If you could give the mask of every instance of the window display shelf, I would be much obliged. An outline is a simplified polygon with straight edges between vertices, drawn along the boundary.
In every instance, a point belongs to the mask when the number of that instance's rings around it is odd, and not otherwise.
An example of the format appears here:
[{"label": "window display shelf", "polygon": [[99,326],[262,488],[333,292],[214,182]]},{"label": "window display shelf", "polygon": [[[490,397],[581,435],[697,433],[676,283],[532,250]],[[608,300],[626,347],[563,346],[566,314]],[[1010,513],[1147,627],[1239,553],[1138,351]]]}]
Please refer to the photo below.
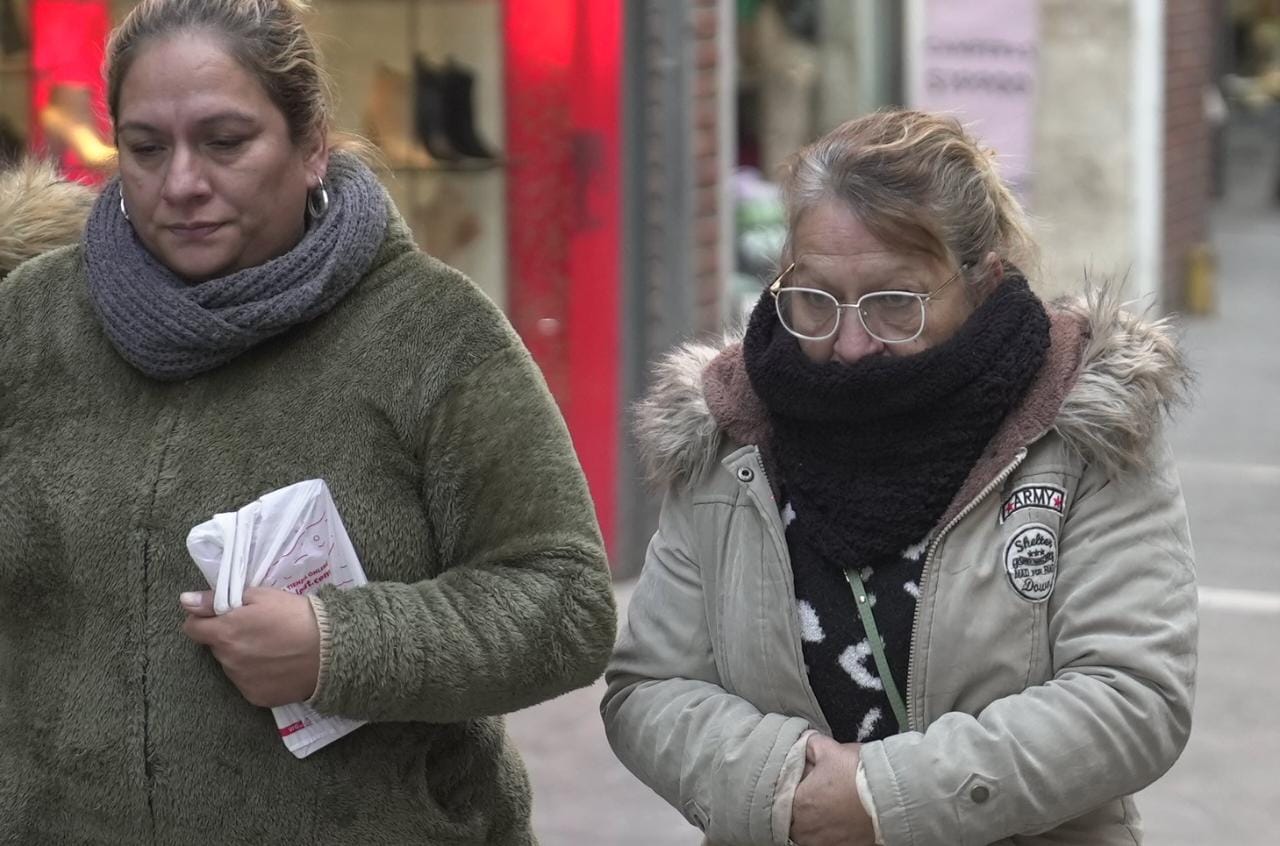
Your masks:
[{"label": "window display shelf", "polygon": [[[496,69],[491,63],[501,52],[486,42],[478,50],[474,37],[438,37],[460,26],[473,33],[479,20],[500,26],[500,5],[490,0],[381,0],[365,3],[357,19],[352,0],[329,0],[314,7],[331,28],[337,60],[330,65],[341,89],[368,92],[358,110],[347,110],[342,122],[379,147],[388,170],[397,174],[472,174],[498,171],[505,167],[501,151],[492,144],[480,124],[495,124],[493,113],[477,114],[483,107],[478,89],[486,88],[491,98]],[[383,34],[384,38],[370,38],[372,32]],[[458,56],[470,58],[470,63],[459,62]]]},{"label": "window display shelf", "polygon": [[507,300],[507,176],[515,166],[496,142],[503,137],[503,1],[492,0],[316,0],[312,22],[325,54],[326,64],[340,93],[334,123],[371,143],[378,152],[376,168],[419,247],[472,277],[499,306]]}]

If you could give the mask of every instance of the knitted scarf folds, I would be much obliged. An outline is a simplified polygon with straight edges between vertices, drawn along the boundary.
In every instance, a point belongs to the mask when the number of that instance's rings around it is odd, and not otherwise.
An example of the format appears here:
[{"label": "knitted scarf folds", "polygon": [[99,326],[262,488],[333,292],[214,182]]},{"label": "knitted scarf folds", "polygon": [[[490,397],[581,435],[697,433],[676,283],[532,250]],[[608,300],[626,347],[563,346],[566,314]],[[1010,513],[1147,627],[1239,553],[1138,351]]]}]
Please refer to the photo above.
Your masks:
[{"label": "knitted scarf folds", "polygon": [[889,736],[897,730],[843,571],[854,566],[880,600],[873,610],[885,641],[891,670],[904,696],[911,626],[923,555],[918,543],[934,528],[1007,413],[1018,403],[1047,357],[1050,320],[1022,276],[1011,273],[948,341],[911,356],[876,355],[851,364],[811,362],[778,321],[772,297],[765,293],[753,312],[743,344],[744,362],[753,388],[767,409],[773,433],[769,447],[780,474],[786,509],[787,537],[795,578],[805,656],[814,690],[838,740],[845,742]]},{"label": "knitted scarf folds", "polygon": [[374,174],[353,155],[338,152],[331,155],[327,174],[330,205],[326,214],[311,223],[302,240],[288,252],[262,264],[192,285],[172,272],[146,249],[121,211],[118,178],[109,182],[96,202],[88,220],[84,241],[90,299],[111,343],[128,362],[153,379],[172,381],[187,379],[219,367],[266,340],[328,312],[350,291],[370,268],[385,235],[390,201]]}]

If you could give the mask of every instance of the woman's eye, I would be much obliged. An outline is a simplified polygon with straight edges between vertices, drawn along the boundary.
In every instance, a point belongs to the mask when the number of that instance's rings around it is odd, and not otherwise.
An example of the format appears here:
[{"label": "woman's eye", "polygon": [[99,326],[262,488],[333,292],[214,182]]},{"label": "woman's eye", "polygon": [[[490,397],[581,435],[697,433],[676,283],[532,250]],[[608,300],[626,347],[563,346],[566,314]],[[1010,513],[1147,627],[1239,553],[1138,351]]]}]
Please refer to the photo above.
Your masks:
[{"label": "woman's eye", "polygon": [[886,309],[891,310],[905,309],[914,307],[917,301],[916,297],[909,294],[891,292],[880,295],[878,299],[881,306]]},{"label": "woman's eye", "polygon": [[139,145],[133,145],[129,148],[132,154],[136,156],[143,157],[154,155],[161,151],[160,145],[150,144],[141,144]]},{"label": "woman's eye", "polygon": [[240,148],[244,143],[244,139],[238,138],[227,138],[223,139],[216,139],[210,142],[210,146],[219,151],[230,151]]}]

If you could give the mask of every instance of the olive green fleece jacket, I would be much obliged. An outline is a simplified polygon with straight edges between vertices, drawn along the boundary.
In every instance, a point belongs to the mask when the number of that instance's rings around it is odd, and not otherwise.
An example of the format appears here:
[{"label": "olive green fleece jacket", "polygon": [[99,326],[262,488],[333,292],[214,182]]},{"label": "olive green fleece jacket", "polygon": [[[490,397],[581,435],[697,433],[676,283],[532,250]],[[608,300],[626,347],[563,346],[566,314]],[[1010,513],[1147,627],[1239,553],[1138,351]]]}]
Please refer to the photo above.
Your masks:
[{"label": "olive green fleece jacket", "polygon": [[[417,251],[394,213],[373,270],[333,311],[201,377],[178,383],[154,382],[124,362],[106,340],[88,300],[82,250],[75,245],[32,259],[0,282],[0,844],[531,844],[529,781],[498,716],[589,683],[602,672],[616,629],[610,579],[591,502],[565,426],[534,363],[499,311],[465,277]],[[372,722],[302,761],[280,742],[270,711],[247,704],[206,649],[183,636],[179,592],[206,587],[184,544],[191,526],[278,488],[311,477],[327,481],[372,584],[352,591],[323,590],[323,677],[313,702],[320,710]]]}]

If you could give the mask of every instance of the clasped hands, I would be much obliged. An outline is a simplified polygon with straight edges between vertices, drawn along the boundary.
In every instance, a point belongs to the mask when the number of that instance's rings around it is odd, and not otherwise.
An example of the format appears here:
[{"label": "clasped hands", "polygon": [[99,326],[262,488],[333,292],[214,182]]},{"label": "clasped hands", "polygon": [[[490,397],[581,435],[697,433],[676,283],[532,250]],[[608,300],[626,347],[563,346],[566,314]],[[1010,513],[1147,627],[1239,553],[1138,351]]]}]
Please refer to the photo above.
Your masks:
[{"label": "clasped hands", "polygon": [[860,759],[860,743],[843,744],[821,734],[813,734],[807,741],[804,773],[793,798],[790,838],[798,846],[874,846],[874,830],[872,822],[857,793],[856,775]]},{"label": "clasped hands", "polygon": [[242,606],[220,616],[214,614],[212,591],[182,593],[180,603],[187,616],[182,630],[191,640],[208,647],[228,677],[249,703],[261,707],[275,707],[307,700],[316,690],[320,666],[320,632],[310,601],[305,597],[277,589],[249,588],[244,591]]}]

